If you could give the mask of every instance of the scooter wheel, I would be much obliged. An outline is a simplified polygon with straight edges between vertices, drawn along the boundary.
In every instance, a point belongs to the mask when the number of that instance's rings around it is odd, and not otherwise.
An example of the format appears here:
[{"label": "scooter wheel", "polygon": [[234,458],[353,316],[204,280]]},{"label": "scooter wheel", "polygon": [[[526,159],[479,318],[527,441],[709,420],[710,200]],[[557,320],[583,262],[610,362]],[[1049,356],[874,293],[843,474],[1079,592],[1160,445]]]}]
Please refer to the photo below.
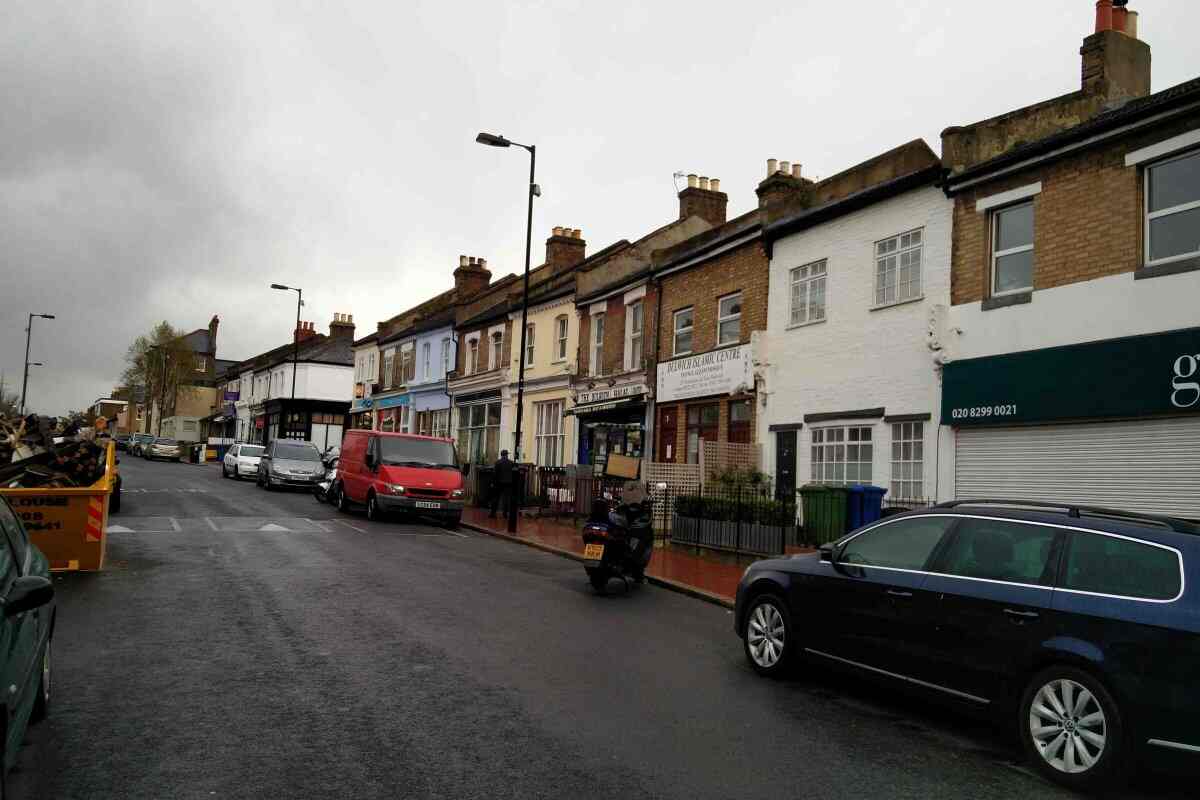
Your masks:
[{"label": "scooter wheel", "polygon": [[600,594],[604,594],[611,576],[609,570],[602,568],[587,568],[586,571],[591,585],[596,592]]}]

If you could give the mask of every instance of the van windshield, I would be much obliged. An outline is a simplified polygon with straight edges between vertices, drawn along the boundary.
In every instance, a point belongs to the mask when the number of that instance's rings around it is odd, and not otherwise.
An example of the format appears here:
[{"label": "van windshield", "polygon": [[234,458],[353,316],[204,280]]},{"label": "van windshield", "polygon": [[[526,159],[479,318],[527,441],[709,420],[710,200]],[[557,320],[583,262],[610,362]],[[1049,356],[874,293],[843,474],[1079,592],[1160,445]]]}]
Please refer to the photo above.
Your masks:
[{"label": "van windshield", "polygon": [[379,444],[382,463],[386,465],[417,466],[458,469],[453,445],[445,441],[396,437],[379,437]]}]

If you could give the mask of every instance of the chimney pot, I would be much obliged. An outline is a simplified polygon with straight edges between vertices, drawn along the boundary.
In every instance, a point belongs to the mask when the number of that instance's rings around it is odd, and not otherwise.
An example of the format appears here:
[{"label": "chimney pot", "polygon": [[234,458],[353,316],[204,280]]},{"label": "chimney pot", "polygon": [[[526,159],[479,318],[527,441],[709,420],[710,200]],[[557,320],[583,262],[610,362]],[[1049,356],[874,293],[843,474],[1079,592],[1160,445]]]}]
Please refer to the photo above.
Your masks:
[{"label": "chimney pot", "polygon": [[1097,0],[1096,5],[1096,19],[1095,32],[1097,33],[1113,29],[1113,0]]},{"label": "chimney pot", "polygon": [[790,174],[790,161],[784,160],[779,162],[779,171],[785,174]]},{"label": "chimney pot", "polygon": [[563,236],[563,229],[561,226],[557,226],[552,229],[552,236]]},{"label": "chimney pot", "polygon": [[1125,33],[1134,39],[1138,39],[1138,12],[1133,10],[1126,10]]},{"label": "chimney pot", "polygon": [[695,174],[689,174],[687,177],[687,182],[688,188],[697,188],[698,182],[698,176]]},{"label": "chimney pot", "polygon": [[1113,29],[1122,33],[1126,33],[1127,9],[1122,5],[1115,5],[1113,12]]},{"label": "chimney pot", "polygon": [[792,162],[792,171],[791,173],[793,177],[798,179],[802,177],[802,167],[801,163],[797,162]]},{"label": "chimney pot", "polygon": [[767,161],[767,177],[770,177],[775,174],[778,170],[778,160],[770,157]]},{"label": "chimney pot", "polygon": [[709,190],[709,178],[706,176],[701,176],[699,179],[699,188],[703,190]]},{"label": "chimney pot", "polygon": [[581,229],[573,229],[573,238],[578,239],[582,239],[582,233]]},{"label": "chimney pot", "polygon": [[712,178],[710,183],[710,187],[712,191],[716,192],[720,192],[720,180],[716,178]]},{"label": "chimney pot", "polygon": [[478,269],[486,269],[486,259],[481,257],[476,261]]},{"label": "chimney pot", "polygon": [[346,317],[346,321],[350,323],[353,323],[353,315],[351,314],[347,314]]}]

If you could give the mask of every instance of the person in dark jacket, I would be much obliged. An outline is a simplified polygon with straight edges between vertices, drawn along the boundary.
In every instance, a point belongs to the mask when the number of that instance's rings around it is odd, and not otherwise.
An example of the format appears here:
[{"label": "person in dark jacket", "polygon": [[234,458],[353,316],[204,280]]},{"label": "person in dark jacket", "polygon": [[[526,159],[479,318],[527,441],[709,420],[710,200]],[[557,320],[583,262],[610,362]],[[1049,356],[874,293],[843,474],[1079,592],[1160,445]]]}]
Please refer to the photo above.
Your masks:
[{"label": "person in dark jacket", "polygon": [[497,512],[498,506],[502,501],[505,516],[509,513],[514,472],[514,462],[510,460],[507,450],[502,450],[499,458],[494,465],[492,502],[489,517],[494,518]]}]

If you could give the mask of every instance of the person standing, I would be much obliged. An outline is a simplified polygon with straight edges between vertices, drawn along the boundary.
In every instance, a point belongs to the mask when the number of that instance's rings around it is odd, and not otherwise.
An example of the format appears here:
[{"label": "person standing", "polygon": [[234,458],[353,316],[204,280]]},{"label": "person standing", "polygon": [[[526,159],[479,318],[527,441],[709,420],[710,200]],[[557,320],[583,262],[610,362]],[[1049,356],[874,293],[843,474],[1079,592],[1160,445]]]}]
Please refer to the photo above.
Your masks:
[{"label": "person standing", "polygon": [[509,458],[508,450],[501,450],[499,459],[495,462],[493,474],[493,490],[489,518],[495,518],[498,507],[502,499],[505,516],[509,513],[513,480],[514,464]]}]

